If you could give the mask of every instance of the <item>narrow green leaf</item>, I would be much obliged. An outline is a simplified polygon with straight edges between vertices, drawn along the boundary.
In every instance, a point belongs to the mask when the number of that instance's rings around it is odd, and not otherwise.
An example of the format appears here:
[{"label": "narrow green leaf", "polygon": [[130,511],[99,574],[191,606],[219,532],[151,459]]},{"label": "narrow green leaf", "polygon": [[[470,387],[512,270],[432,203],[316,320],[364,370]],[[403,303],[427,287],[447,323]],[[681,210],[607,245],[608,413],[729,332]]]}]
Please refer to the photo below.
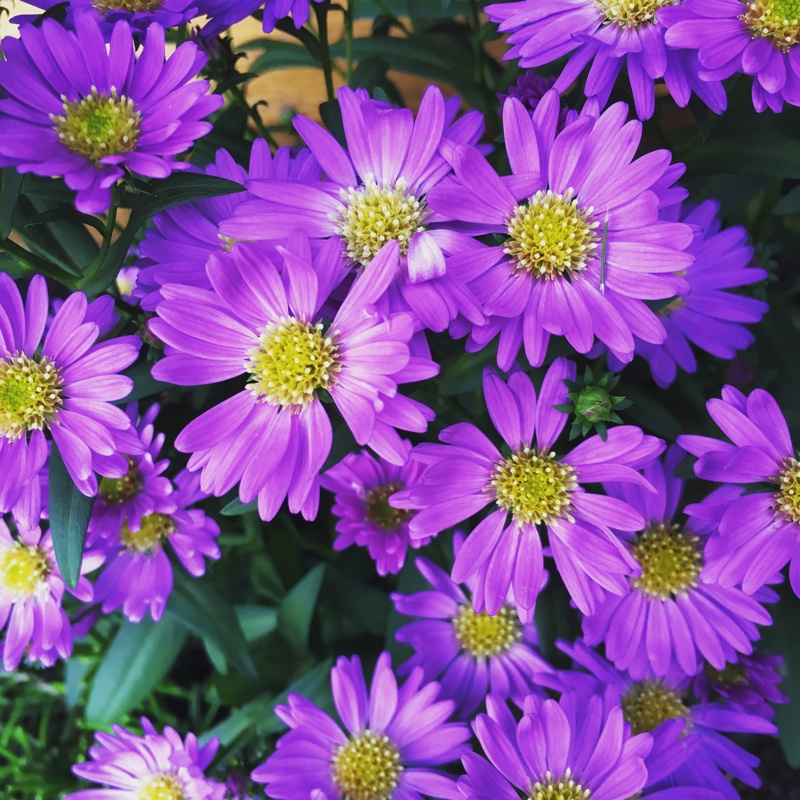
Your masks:
[{"label": "narrow green leaf", "polygon": [[197,579],[188,575],[182,570],[176,570],[174,589],[170,596],[167,607],[180,622],[199,636],[210,641],[236,669],[248,677],[255,679],[258,675],[248,650],[244,634],[233,606],[211,583],[208,579]]},{"label": "narrow green leaf", "polygon": [[84,496],[77,488],[68,472],[55,442],[53,441],[50,461],[49,476],[50,528],[57,563],[67,586],[74,589],[77,585],[80,574],[85,537],[95,498]]},{"label": "narrow green leaf", "polygon": [[773,213],[779,215],[785,215],[794,213],[800,211],[800,184],[789,191],[774,207]]},{"label": "narrow green leaf", "polygon": [[385,591],[362,583],[347,576],[339,570],[329,566],[326,571],[323,594],[345,618],[356,624],[360,629],[380,636],[384,634],[392,605]]},{"label": "narrow green leaf", "polygon": [[158,623],[153,623],[148,616],[137,625],[125,621],[113,640],[94,677],[85,712],[87,721],[94,727],[105,727],[115,722],[120,722],[124,716],[139,705],[158,685],[170,670],[182,647],[187,634],[185,626],[171,614],[167,613]]},{"label": "narrow green leaf", "polygon": [[297,652],[301,653],[307,651],[310,628],[318,596],[325,570],[325,564],[319,564],[311,570],[290,590],[281,603],[278,615],[278,628]]},{"label": "narrow green leaf", "polygon": [[12,167],[0,169],[0,240],[6,240],[11,233],[14,215],[22,182],[22,176]]},{"label": "narrow green leaf", "polygon": [[311,54],[307,48],[290,42],[278,41],[272,39],[250,42],[244,45],[244,49],[263,49],[261,53],[249,68],[254,72],[260,74],[268,71],[289,68],[320,68],[320,61]]},{"label": "narrow green leaf", "polygon": [[258,501],[255,500],[247,504],[242,503],[238,498],[231,501],[221,510],[221,514],[225,516],[238,516],[246,514],[252,511],[257,511],[258,507]]}]

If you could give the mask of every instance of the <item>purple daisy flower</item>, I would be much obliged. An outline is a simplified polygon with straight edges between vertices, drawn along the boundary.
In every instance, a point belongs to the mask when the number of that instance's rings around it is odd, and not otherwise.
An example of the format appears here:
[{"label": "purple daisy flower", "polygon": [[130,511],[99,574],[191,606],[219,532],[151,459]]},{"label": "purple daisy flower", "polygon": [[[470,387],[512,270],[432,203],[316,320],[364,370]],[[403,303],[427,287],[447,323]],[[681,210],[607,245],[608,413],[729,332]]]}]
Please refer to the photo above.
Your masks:
[{"label": "purple daisy flower", "polygon": [[531,115],[517,98],[508,98],[503,109],[505,142],[513,175],[508,178],[499,177],[474,147],[460,145],[452,151],[455,175],[431,190],[427,201],[438,215],[461,222],[476,235],[491,233],[505,237],[505,243],[493,246],[473,244],[472,248],[447,259],[481,301],[487,324],[472,326],[467,350],[480,350],[499,334],[498,365],[508,371],[523,344],[531,366],[542,365],[551,335],[562,336],[580,353],[587,353],[597,336],[623,363],[632,360],[635,334],[648,342],[661,343],[667,335],[660,320],[642,301],[673,297],[687,285],[675,272],[689,267],[695,259],[685,251],[694,237],[690,225],[658,219],[660,208],[682,168],[670,168],[671,154],[661,149],[633,161],[641,136],[641,123],[626,122],[627,106],[618,103],[598,117],[584,116],[557,132],[560,109],[559,92],[550,89]]},{"label": "purple daisy flower", "polygon": [[[320,477],[320,486],[335,493],[333,513],[340,518],[335,527],[339,534],[333,544],[334,550],[342,550],[355,544],[367,548],[374,561],[379,575],[396,574],[402,569],[409,546],[417,549],[429,543],[433,537],[411,539],[409,535],[409,521],[413,516],[414,511],[394,508],[387,503],[389,496],[410,486],[416,485],[425,468],[417,461],[408,458],[403,465],[393,464],[383,459],[377,460],[368,452],[351,453]],[[411,444],[405,443],[409,451]]]},{"label": "purple daisy flower", "polygon": [[[515,84],[508,87],[508,94],[497,94],[502,106],[509,97],[516,98],[532,113],[547,93],[555,84],[555,77],[543,78],[531,70],[526,70],[520,74]],[[579,116],[578,112],[562,104],[558,122],[558,130],[562,129],[568,124],[576,120]]]},{"label": "purple daisy flower", "polygon": [[[161,298],[158,289],[162,284],[175,283],[207,289],[212,288],[206,272],[207,263],[212,253],[228,252],[237,241],[221,234],[219,227],[222,222],[231,217],[242,201],[256,197],[248,191],[178,205],[155,216],[139,247],[140,254],[137,294],[142,300],[142,308],[153,311]],[[214,161],[205,168],[205,173],[244,184],[248,179],[311,182],[320,180],[321,169],[309,150],[301,150],[293,157],[288,148],[280,147],[273,157],[265,140],[259,138],[253,142],[248,170],[237,164],[226,150],[219,148]],[[278,257],[273,247],[263,250],[273,258]]]},{"label": "purple daisy flower", "polygon": [[349,797],[367,800],[421,800],[423,796],[450,799],[457,794],[454,779],[435,769],[456,759],[468,748],[469,731],[465,724],[446,722],[455,707],[451,700],[437,700],[439,685],[433,681],[423,685],[422,669],[416,669],[399,688],[388,655],[385,651],[378,659],[369,692],[359,657],[339,658],[331,673],[333,701],[344,728],[312,702],[297,694],[289,694],[288,705],[276,706],[275,714],[292,729],[277,742],[275,753],[251,774],[253,781],[265,783],[268,795],[279,800],[295,800],[311,797],[321,800],[344,800]]},{"label": "purple daisy flower", "polygon": [[552,450],[570,415],[554,407],[568,401],[565,381],[575,378],[575,364],[559,357],[547,371],[538,399],[530,378],[524,372],[514,372],[506,383],[489,367],[484,372],[483,387],[490,418],[507,446],[503,453],[473,424],[459,423],[443,430],[439,439],[445,444],[420,444],[411,455],[429,466],[419,486],[395,495],[391,505],[421,509],[409,524],[412,536],[434,534],[460,522],[491,504],[497,507],[474,528],[457,554],[451,579],[459,584],[474,576],[474,611],[496,615],[503,606],[510,588],[521,620],[529,623],[543,579],[543,550],[538,525],[547,525],[551,555],[574,601],[584,613],[591,613],[606,590],[620,595],[629,592],[627,577],[638,565],[612,530],[639,531],[645,526],[640,513],[619,499],[585,491],[584,484],[608,480],[648,484],[635,469],[661,453],[664,442],[630,425],[611,428],[604,443],[598,435],[588,438],[563,457]]},{"label": "purple daisy flower", "polygon": [[[439,680],[441,684],[441,697],[455,700],[458,719],[470,719],[489,691],[504,699],[509,697],[521,707],[526,696],[536,691],[535,673],[551,671],[551,667],[536,651],[538,639],[534,624],[521,624],[514,609],[513,597],[509,595],[498,613],[492,616],[473,610],[469,585],[463,588],[451,580],[447,573],[424,557],[418,556],[415,560],[416,568],[432,588],[412,595],[392,594],[391,598],[398,613],[422,618],[405,624],[396,631],[395,638],[412,646],[416,653],[398,669],[398,674],[407,674],[418,667],[423,668],[425,681]],[[457,532],[453,540],[454,556],[463,544],[463,535]]]},{"label": "purple daisy flower", "polygon": [[412,310],[424,327],[442,332],[460,312],[474,324],[484,321],[479,308],[459,276],[446,269],[445,254],[475,247],[470,238],[438,223],[442,221],[427,205],[426,196],[451,169],[439,150],[446,145],[477,141],[483,129],[483,116],[472,111],[453,124],[460,102],[458,98],[445,100],[439,88],[432,86],[425,92],[416,120],[409,109],[397,109],[343,86],[338,92],[348,150],[344,150],[329,133],[307,117],[297,116],[292,122],[326,173],[327,180],[304,184],[274,180],[249,180],[247,188],[261,199],[239,204],[235,218],[220,225],[224,234],[245,240],[263,239],[266,231],[275,236],[288,236],[295,230],[303,230],[313,239],[336,238],[351,265],[367,269],[388,242],[395,241],[400,245],[395,256],[396,273],[382,310],[389,312]]},{"label": "purple daisy flower", "polygon": [[[291,15],[296,29],[302,28],[308,20],[310,12],[309,0],[266,0],[263,15],[263,31],[269,33],[273,31],[277,21]],[[314,0],[318,3],[323,0]]]},{"label": "purple daisy flower", "polygon": [[794,0],[686,0],[679,6],[662,10],[659,19],[667,27],[666,42],[670,46],[696,52],[701,68],[698,75],[704,81],[718,81],[739,72],[753,76],[752,97],[754,106],[759,113],[767,108],[779,113],[785,102],[800,107],[800,9]]},{"label": "purple daisy flower", "polygon": [[160,735],[144,716],[141,720],[144,735],[138,736],[118,725],[112,725],[112,733],[96,732],[95,737],[97,744],[89,749],[90,761],[73,765],[72,772],[82,779],[109,787],[82,790],[67,795],[66,800],[194,800],[224,800],[225,786],[205,777],[204,772],[211,762],[220,743],[216,738],[201,748],[195,735],[190,732],[184,740],[172,727],[165,727]]},{"label": "purple daisy flower", "polygon": [[512,46],[505,59],[518,58],[521,67],[538,67],[572,54],[565,68],[555,83],[556,90],[567,91],[587,66],[591,65],[584,89],[586,97],[598,99],[601,107],[605,106],[622,68],[626,67],[638,117],[643,120],[651,118],[655,109],[655,80],[663,78],[678,104],[686,107],[693,90],[715,113],[722,113],[726,106],[726,96],[720,81],[706,82],[696,78],[696,60],[677,57],[665,43],[666,28],[661,21],[660,9],[675,4],[679,0],[641,0],[633,3],[622,0],[556,0],[543,4],[535,0],[493,4],[486,7],[490,21],[499,23],[500,32],[511,32],[506,41]]},{"label": "purple daisy flower", "polygon": [[503,701],[494,695],[487,696],[487,714],[478,714],[472,726],[487,758],[470,752],[462,758],[466,775],[459,780],[459,789],[468,800],[484,800],[489,797],[499,800],[518,800],[518,789],[533,800],[586,800],[623,800],[636,796],[646,783],[647,773],[643,760],[651,750],[652,740],[648,733],[631,736],[629,727],[623,724],[621,708],[613,707],[609,709],[600,695],[587,696],[579,692],[565,692],[559,701],[531,696],[526,700],[522,718],[518,722]]},{"label": "purple daisy flower", "polygon": [[[754,336],[742,323],[759,323],[768,309],[768,304],[756,299],[735,294],[729,290],[755,283],[768,277],[766,270],[750,266],[754,249],[747,244],[747,233],[741,225],[722,230],[718,216],[719,204],[713,200],[707,200],[698,206],[670,207],[662,212],[661,218],[682,221],[695,227],[699,234],[686,250],[695,258],[694,263],[680,274],[687,284],[687,289],[657,311],[667,333],[665,341],[660,345],[636,339],[635,350],[648,361],[655,382],[664,389],[674,381],[678,367],[689,373],[697,371],[697,363],[691,344],[719,358],[733,359],[738,351],[746,349],[754,342]],[[608,367],[617,372],[623,365],[611,355]]]},{"label": "purple daisy flower", "polygon": [[712,399],[707,404],[708,413],[732,443],[702,436],[683,435],[677,440],[681,447],[699,458],[694,467],[697,477],[722,483],[772,483],[774,491],[756,491],[738,496],[728,496],[721,506],[714,496],[685,510],[689,515],[704,517],[719,517],[719,531],[709,539],[705,552],[707,563],[701,579],[728,587],[740,584],[745,594],[752,594],[768,582],[790,561],[789,576],[794,593],[800,596],[800,462],[796,458],[787,424],[775,399],[763,389],[756,389],[748,397],[732,386],[724,386],[721,399]]},{"label": "purple daisy flower", "polygon": [[77,191],[76,208],[85,213],[104,213],[110,205],[112,188],[123,174],[123,168],[147,177],[164,179],[174,170],[189,168],[187,163],[175,158],[212,129],[210,123],[200,121],[223,104],[222,96],[206,94],[210,85],[204,80],[193,80],[207,59],[191,41],[183,44],[165,61],[165,30],[155,23],[148,28],[140,54],[136,57],[132,31],[126,21],[115,24],[108,48],[99,25],[91,13],[77,14],[73,33],[47,18],[40,27],[23,25],[18,40],[8,36],[4,43],[5,61],[0,62],[0,82],[9,96],[0,101],[0,165],[44,176],[63,176],[68,186]]},{"label": "purple daisy flower", "polygon": [[90,602],[93,596],[91,583],[82,575],[100,566],[100,560],[89,555],[84,558],[76,590],[67,589],[55,559],[50,533],[43,534],[38,527],[31,530],[19,529],[17,536],[13,536],[4,521],[0,517],[0,630],[7,629],[1,646],[3,667],[6,673],[16,669],[27,649],[27,661],[52,666],[58,658],[68,658],[72,652],[73,640],[70,622],[61,605],[65,589],[81,601]]},{"label": "purple daisy flower", "polygon": [[319,472],[331,451],[332,427],[319,393],[327,392],[360,445],[367,445],[392,463],[404,465],[408,452],[394,427],[423,432],[434,415],[425,407],[396,392],[399,384],[431,377],[439,371],[427,353],[417,354],[411,315],[401,314],[386,317],[369,308],[385,291],[394,274],[399,245],[390,242],[374,260],[369,271],[356,280],[329,325],[323,324],[320,310],[346,269],[336,241],[324,247],[312,265],[307,238],[304,256],[286,249],[282,273],[252,245],[243,243],[225,255],[211,255],[208,272],[216,293],[173,284],[162,287],[163,300],[158,307],[159,318],[150,323],[157,336],[167,343],[166,357],[153,367],[154,377],[180,385],[203,385],[248,374],[248,387],[191,422],[175,440],[178,450],[192,453],[189,469],[202,469],[202,488],[220,497],[240,482],[239,497],[246,504],[258,497],[259,512],[263,520],[272,520],[288,494],[289,510],[313,520],[319,504]]},{"label": "purple daisy flower", "polygon": [[737,588],[727,588],[702,580],[703,552],[709,534],[692,521],[683,527],[674,523],[678,510],[684,482],[675,476],[675,469],[685,454],[677,447],[671,447],[662,463],[657,459],[643,469],[643,475],[658,492],[654,493],[634,484],[606,486],[609,495],[623,500],[642,514],[646,521],[644,529],[634,534],[619,532],[640,568],[629,580],[630,592],[624,596],[610,595],[598,603],[594,614],[583,618],[584,639],[592,646],[605,642],[605,655],[620,669],[626,669],[637,680],[650,672],[660,677],[678,669],[691,676],[697,673],[704,658],[719,671],[738,653],[748,655],[753,652],[752,642],[761,638],[756,625],[770,625],[773,621],[761,602],[774,602],[779,598],[765,587],[758,597],[750,597]]},{"label": "purple daisy flower", "polygon": [[4,273],[0,275],[0,456],[0,509],[12,508],[22,490],[40,470],[48,454],[44,431],[49,430],[69,473],[82,493],[90,496],[97,493],[96,470],[109,477],[122,478],[129,466],[119,451],[137,455],[143,450],[126,413],[111,404],[129,394],[133,381],[116,373],[135,362],[141,343],[137,336],[125,336],[96,344],[99,333],[95,303],[89,304],[84,293],[74,292],[57,311],[48,330],[44,333],[48,310],[47,284],[42,276],[32,277],[24,305],[17,285]]},{"label": "purple daisy flower", "polygon": [[188,508],[208,496],[200,487],[199,475],[182,470],[175,479],[177,490],[170,496],[169,514],[158,510],[141,517],[137,528],[126,519],[116,528],[106,527],[112,518],[111,513],[104,519],[105,525],[97,527],[91,549],[104,554],[107,566],[97,580],[95,588],[95,599],[102,604],[103,613],[109,613],[120,608],[127,619],[135,623],[140,622],[148,611],[155,622],[161,618],[173,587],[173,568],[164,546],[169,544],[184,568],[195,578],[205,574],[205,559],[219,560],[220,552],[216,539],[220,532],[218,524],[201,510]]},{"label": "purple daisy flower", "polygon": [[695,677],[692,687],[695,694],[702,702],[708,702],[713,694],[722,696],[732,708],[756,714],[770,720],[774,717],[775,711],[771,704],[781,704],[789,702],[789,698],[778,687],[782,679],[780,672],[784,662],[783,657],[779,655],[756,653],[750,656],[742,655],[736,661],[727,663],[722,670],[717,670],[709,664]]}]

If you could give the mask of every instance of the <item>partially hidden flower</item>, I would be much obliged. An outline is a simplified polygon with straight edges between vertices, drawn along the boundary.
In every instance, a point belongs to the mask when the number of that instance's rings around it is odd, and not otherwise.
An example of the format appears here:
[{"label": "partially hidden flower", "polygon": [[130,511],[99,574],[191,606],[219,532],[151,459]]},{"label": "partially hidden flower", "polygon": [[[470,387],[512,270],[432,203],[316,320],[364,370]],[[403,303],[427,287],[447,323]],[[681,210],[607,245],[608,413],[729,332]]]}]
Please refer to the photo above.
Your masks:
[{"label": "partially hidden flower", "polygon": [[[305,25],[310,15],[310,0],[266,0],[263,13],[263,29],[267,34],[273,31],[278,20],[291,16],[295,27],[299,29]],[[313,0],[318,3],[324,0]]]}]

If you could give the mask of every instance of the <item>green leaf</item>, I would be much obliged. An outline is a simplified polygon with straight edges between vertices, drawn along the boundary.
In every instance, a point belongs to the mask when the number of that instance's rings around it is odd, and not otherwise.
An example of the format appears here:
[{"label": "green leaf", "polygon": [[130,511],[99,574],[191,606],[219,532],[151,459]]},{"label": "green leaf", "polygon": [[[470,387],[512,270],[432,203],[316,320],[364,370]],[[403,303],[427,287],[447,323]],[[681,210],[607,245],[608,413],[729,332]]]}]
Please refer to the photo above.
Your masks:
[{"label": "green leaf", "polygon": [[124,716],[139,705],[158,685],[170,670],[182,647],[187,634],[185,626],[171,614],[167,613],[158,623],[153,623],[148,616],[136,625],[125,621],[112,642],[96,673],[91,688],[85,712],[87,721],[94,727],[104,727],[122,720]]},{"label": "green leaf", "polygon": [[22,176],[12,167],[0,169],[0,240],[6,240],[12,231],[13,220],[22,181]]},{"label": "green leaf", "polygon": [[170,596],[167,608],[184,625],[202,638],[210,641],[239,672],[253,679],[257,679],[257,672],[250,656],[244,634],[232,604],[206,579],[193,578],[181,570],[176,570],[174,589]]},{"label": "green leaf", "polygon": [[792,189],[777,203],[773,209],[773,213],[779,215],[785,215],[794,213],[800,210],[800,184]]},{"label": "green leaf", "polygon": [[271,40],[258,40],[249,42],[242,47],[246,49],[259,49],[263,51],[250,66],[250,70],[258,74],[273,70],[289,68],[320,68],[320,61],[314,58],[307,48],[290,42]]},{"label": "green leaf", "polygon": [[392,605],[385,591],[362,583],[346,575],[336,568],[327,566],[324,584],[324,595],[330,603],[332,598],[338,612],[357,625],[360,630],[382,636],[386,629],[387,621]]},{"label": "green leaf", "polygon": [[283,599],[279,608],[278,617],[278,628],[298,654],[307,651],[310,628],[320,588],[325,572],[325,564],[318,564],[303,577],[289,592]]},{"label": "green leaf", "polygon": [[65,464],[56,444],[53,441],[50,461],[49,478],[50,527],[57,564],[68,587],[73,589],[77,586],[82,562],[84,541],[95,498],[87,497],[80,492],[67,471]]},{"label": "green leaf", "polygon": [[231,501],[221,510],[221,514],[225,516],[238,516],[246,514],[253,511],[257,511],[258,507],[258,501],[255,500],[247,504],[242,503],[238,498]]},{"label": "green leaf", "polygon": [[273,632],[277,626],[277,609],[272,607],[253,604],[242,604],[235,607],[236,615],[247,642],[256,641]]},{"label": "green leaf", "polygon": [[800,139],[777,131],[742,129],[726,126],[724,135],[709,138],[707,142],[697,144],[686,153],[684,159],[691,174],[749,174],[787,178],[800,178]]}]

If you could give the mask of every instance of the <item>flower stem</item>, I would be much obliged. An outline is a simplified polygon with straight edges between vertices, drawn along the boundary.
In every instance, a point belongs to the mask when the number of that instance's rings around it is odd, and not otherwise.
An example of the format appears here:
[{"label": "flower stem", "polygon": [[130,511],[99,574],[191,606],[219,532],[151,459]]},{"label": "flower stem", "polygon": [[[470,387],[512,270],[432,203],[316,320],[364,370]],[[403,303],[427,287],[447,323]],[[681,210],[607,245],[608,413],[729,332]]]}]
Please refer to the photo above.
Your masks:
[{"label": "flower stem", "polygon": [[329,1],[321,4],[315,4],[314,8],[317,20],[320,48],[320,54],[325,80],[326,90],[328,98],[331,102],[335,100],[335,93],[333,81],[333,72],[330,51],[330,46],[328,32],[327,16],[329,8]]}]

